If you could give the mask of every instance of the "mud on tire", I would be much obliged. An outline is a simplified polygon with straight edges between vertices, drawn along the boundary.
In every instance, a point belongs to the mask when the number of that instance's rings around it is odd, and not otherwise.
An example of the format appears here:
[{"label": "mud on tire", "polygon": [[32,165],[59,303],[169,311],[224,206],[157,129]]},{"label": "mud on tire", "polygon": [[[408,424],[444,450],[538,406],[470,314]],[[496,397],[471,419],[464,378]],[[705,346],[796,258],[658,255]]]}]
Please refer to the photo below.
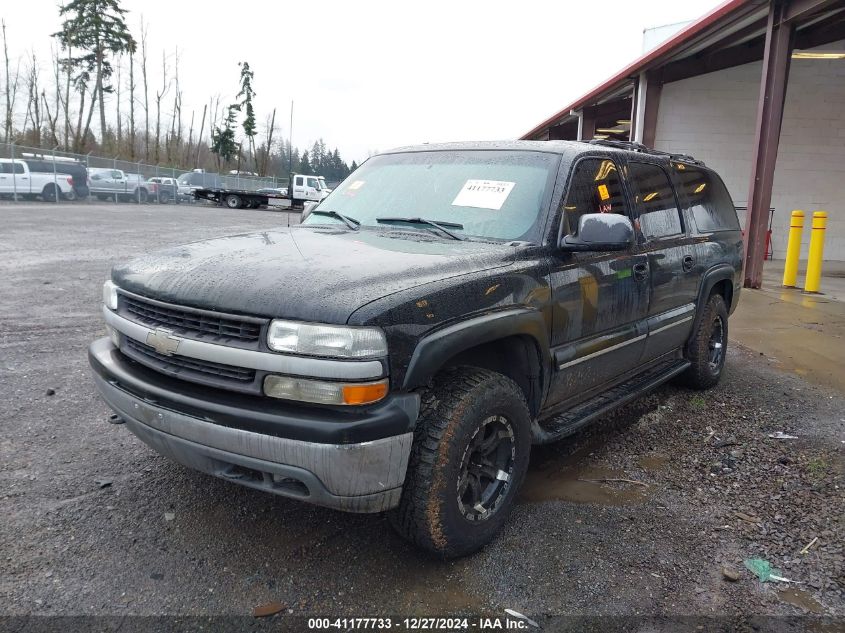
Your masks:
[{"label": "mud on tire", "polygon": [[712,294],[704,305],[701,318],[687,345],[685,356],[692,364],[679,378],[679,382],[693,389],[705,389],[715,386],[719,381],[724,365],[728,339],[728,319],[727,308],[723,297],[719,294]]},{"label": "mud on tire", "polygon": [[531,445],[530,415],[522,391],[511,379],[492,371],[466,367],[443,372],[436,377],[432,387],[423,394],[420,417],[416,425],[411,456],[399,506],[388,514],[389,520],[398,533],[418,546],[444,558],[454,558],[474,552],[490,541],[507,518],[526,473]]}]

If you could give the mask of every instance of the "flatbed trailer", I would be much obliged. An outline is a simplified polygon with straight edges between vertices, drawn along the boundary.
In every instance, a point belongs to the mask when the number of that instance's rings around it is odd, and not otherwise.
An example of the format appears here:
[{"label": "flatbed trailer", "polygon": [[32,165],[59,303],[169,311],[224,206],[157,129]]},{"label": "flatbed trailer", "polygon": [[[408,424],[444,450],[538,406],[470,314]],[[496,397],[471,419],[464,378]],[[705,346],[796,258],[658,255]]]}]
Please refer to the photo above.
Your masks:
[{"label": "flatbed trailer", "polygon": [[194,190],[193,194],[196,199],[203,199],[231,209],[244,208],[264,208],[273,200],[279,202],[278,207],[301,211],[307,201],[280,194],[259,193],[251,191],[232,189],[210,188],[201,188]]}]

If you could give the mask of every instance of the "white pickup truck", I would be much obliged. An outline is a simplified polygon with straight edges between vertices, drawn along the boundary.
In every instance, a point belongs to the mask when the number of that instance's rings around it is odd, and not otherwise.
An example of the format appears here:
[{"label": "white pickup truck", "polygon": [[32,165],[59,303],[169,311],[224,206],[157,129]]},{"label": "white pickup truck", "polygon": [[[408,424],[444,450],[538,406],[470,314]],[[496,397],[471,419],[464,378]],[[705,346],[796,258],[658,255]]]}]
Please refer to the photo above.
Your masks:
[{"label": "white pickup truck", "polygon": [[156,194],[158,189],[157,185],[146,181],[142,175],[128,173],[118,169],[104,168],[89,168],[88,172],[90,185],[89,189],[91,194],[102,200],[115,199],[125,201],[147,202],[150,196]]},{"label": "white pickup truck", "polygon": [[56,201],[58,195],[64,198],[73,193],[73,180],[71,176],[63,174],[32,172],[24,160],[0,159],[0,194],[18,195],[30,199],[40,195],[44,201]]}]

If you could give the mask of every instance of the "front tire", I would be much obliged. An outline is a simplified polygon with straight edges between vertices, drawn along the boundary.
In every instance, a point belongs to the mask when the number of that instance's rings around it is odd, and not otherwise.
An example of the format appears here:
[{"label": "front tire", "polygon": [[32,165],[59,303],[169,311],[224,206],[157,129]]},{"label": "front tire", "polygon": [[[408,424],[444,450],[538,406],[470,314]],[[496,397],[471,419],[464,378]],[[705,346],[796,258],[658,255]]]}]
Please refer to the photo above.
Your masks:
[{"label": "front tire", "polygon": [[698,326],[688,342],[686,350],[686,357],[692,364],[680,377],[681,382],[690,388],[702,390],[715,386],[719,381],[724,366],[728,341],[728,315],[725,301],[721,294],[712,294],[704,306]]},{"label": "front tire", "polygon": [[229,209],[236,209],[241,207],[242,202],[240,197],[234,194],[230,194],[225,197],[224,202]]},{"label": "front tire", "polygon": [[530,415],[522,391],[512,380],[498,373],[484,369],[464,367],[444,372],[435,377],[433,387],[423,394],[422,410],[416,426],[411,456],[399,506],[388,514],[389,520],[398,533],[418,546],[443,558],[455,558],[475,552],[491,540],[507,519],[527,470],[531,445]]}]

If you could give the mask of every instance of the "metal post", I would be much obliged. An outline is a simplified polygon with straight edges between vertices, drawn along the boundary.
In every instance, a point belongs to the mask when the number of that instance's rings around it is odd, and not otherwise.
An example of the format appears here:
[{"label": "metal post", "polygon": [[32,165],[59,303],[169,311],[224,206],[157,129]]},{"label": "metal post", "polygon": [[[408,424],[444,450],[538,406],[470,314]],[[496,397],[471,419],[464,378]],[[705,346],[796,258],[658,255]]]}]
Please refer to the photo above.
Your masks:
[{"label": "metal post", "polygon": [[11,167],[12,171],[13,191],[13,199],[16,203],[17,199],[17,175],[15,159],[15,153],[14,149],[15,143],[14,141],[10,143],[11,151],[11,156],[12,162]]},{"label": "metal post", "polygon": [[820,284],[822,268],[824,240],[826,225],[827,213],[824,211],[815,211],[813,215],[810,242],[804,288],[804,293],[818,293],[820,290]]},{"label": "metal post", "polygon": [[140,179],[141,173],[140,161],[138,161],[137,166],[137,170],[139,178],[138,189],[137,187],[138,195],[138,204],[140,204],[140,199],[141,193],[140,195],[141,186],[140,188],[141,183]]},{"label": "metal post", "polygon": [[[114,201],[116,205],[118,202],[118,196],[117,187],[115,187],[114,197]],[[113,159],[113,170],[116,170],[116,162],[117,158],[115,156]],[[114,180],[113,174],[112,176],[112,180]]]},{"label": "metal post", "polygon": [[804,221],[804,212],[801,210],[792,210],[790,225],[783,278],[783,286],[789,288],[794,288],[796,285]]},{"label": "metal post", "polygon": [[766,252],[767,217],[771,202],[772,189],[782,122],[791,54],[793,46],[794,24],[782,21],[786,4],[772,3],[769,12],[765,40],[765,44],[756,127],[754,151],[748,197],[745,230],[746,252],[744,266],[744,287],[761,288],[763,265]]},{"label": "metal post", "polygon": [[57,172],[55,156],[55,146],[52,152],[53,161],[54,183],[54,187],[55,201],[57,205],[59,202],[59,190],[57,182]]}]

